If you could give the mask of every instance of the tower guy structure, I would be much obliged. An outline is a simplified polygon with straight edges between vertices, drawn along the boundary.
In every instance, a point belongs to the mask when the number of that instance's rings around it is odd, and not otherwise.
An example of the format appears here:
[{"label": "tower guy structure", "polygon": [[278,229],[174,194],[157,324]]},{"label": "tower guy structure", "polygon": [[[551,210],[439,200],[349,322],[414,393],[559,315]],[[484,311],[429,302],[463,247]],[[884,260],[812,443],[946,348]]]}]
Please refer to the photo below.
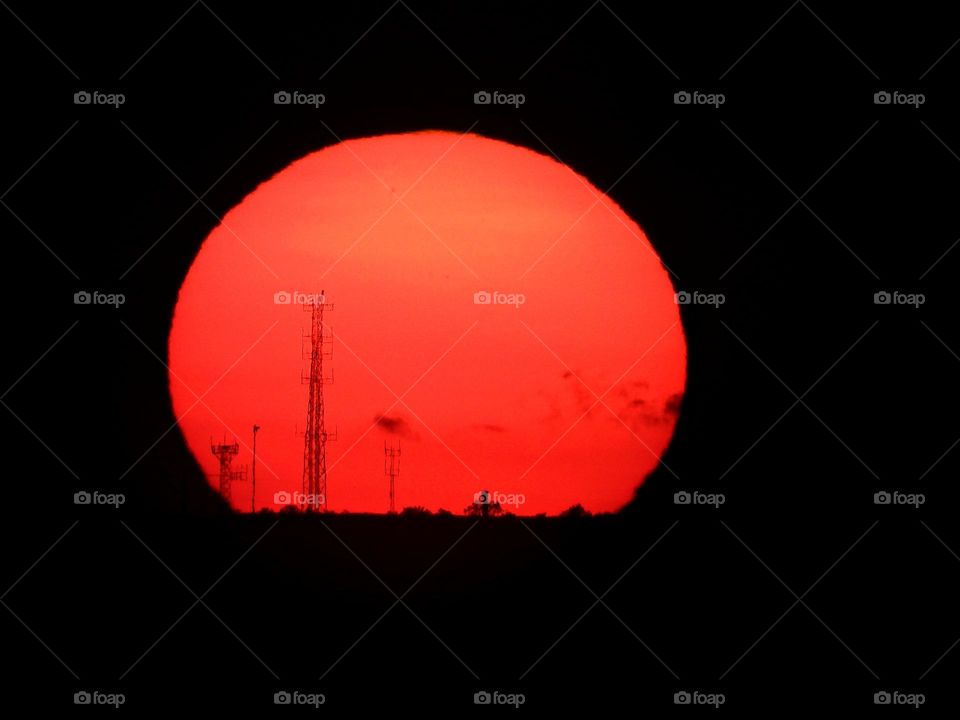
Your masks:
[{"label": "tower guy structure", "polygon": [[333,305],[326,303],[323,291],[318,295],[307,296],[311,299],[304,304],[304,310],[311,313],[310,329],[309,372],[301,375],[301,382],[309,385],[307,412],[307,422],[304,434],[304,449],[301,509],[327,512],[327,485],[326,442],[331,438],[326,431],[323,386],[333,382],[333,376],[325,377],[324,358],[330,356],[328,330],[324,322],[324,312],[333,310]]},{"label": "tower guy structure", "polygon": [[228,443],[225,438],[222,442],[216,443],[211,439],[211,451],[219,460],[219,491],[223,498],[229,503],[231,502],[231,486],[234,481],[246,480],[246,469],[232,470],[232,462],[239,452],[239,442]]},{"label": "tower guy structure", "polygon": [[396,448],[391,447],[385,442],[384,446],[385,456],[385,475],[388,475],[390,479],[389,492],[389,513],[396,513],[395,501],[396,497],[396,477],[398,477],[400,472],[400,459],[401,453],[399,441]]},{"label": "tower guy structure", "polygon": [[254,424],[253,427],[253,445],[252,450],[253,458],[251,479],[251,513],[256,513],[256,508],[255,496],[256,492],[256,444],[257,434],[260,429],[260,425]]}]

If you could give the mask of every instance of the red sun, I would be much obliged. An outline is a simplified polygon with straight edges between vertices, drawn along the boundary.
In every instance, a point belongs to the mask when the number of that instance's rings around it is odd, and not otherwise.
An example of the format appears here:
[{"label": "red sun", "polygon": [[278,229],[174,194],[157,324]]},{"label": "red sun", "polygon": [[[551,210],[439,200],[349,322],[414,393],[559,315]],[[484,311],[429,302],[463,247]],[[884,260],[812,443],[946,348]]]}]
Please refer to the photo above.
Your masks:
[{"label": "red sun", "polygon": [[[196,460],[217,489],[218,464],[210,440],[240,444],[232,469],[251,465],[252,425],[258,424],[255,508],[281,509],[285,492],[301,491],[307,394],[301,336],[311,321],[296,295],[324,292],[333,309],[323,319],[333,329],[332,356],[324,360],[335,381],[323,387],[327,428],[337,439],[327,443],[327,504],[330,511],[387,512],[390,480],[384,473],[384,443],[403,448],[396,505],[462,513],[484,489],[516,515],[557,514],[578,503],[591,512],[617,511],[627,504],[667,447],[674,429],[686,378],[686,347],[670,277],[642,230],[618,205],[571,169],[540,153],[478,135],[431,131],[351,140],[309,154],[261,184],[226,216],[204,242],[180,290],[169,341],[170,391],[178,424]],[[251,510],[251,482],[233,482],[230,501],[236,510]]]}]

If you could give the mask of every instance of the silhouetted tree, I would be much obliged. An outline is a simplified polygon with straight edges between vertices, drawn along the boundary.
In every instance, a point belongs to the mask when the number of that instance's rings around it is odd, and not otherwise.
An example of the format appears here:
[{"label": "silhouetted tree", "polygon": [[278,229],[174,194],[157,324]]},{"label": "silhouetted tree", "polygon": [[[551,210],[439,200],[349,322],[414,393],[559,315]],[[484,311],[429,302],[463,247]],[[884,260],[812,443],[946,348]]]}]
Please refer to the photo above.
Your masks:
[{"label": "silhouetted tree", "polygon": [[428,516],[432,514],[431,511],[422,506],[408,506],[401,511],[400,515],[409,517],[412,516]]},{"label": "silhouetted tree", "polygon": [[573,517],[578,518],[587,517],[592,514],[584,509],[580,503],[578,503],[560,513],[560,517]]}]

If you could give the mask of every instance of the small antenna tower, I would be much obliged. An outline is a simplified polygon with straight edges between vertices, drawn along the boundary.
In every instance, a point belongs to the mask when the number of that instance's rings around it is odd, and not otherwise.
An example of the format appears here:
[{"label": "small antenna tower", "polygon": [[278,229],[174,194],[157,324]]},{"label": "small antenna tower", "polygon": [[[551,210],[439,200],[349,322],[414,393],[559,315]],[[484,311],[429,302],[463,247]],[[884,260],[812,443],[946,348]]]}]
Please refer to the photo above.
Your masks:
[{"label": "small antenna tower", "polygon": [[390,476],[389,493],[389,513],[394,514],[396,511],[395,503],[396,495],[396,479],[399,475],[400,471],[400,459],[401,453],[399,440],[396,448],[387,445],[386,440],[384,444],[385,460],[385,475]]},{"label": "small antenna tower", "polygon": [[239,452],[239,442],[228,443],[225,438],[221,443],[215,443],[211,438],[211,451],[219,460],[219,492],[227,502],[231,504],[232,482],[246,480],[246,469],[232,470],[232,462]]}]

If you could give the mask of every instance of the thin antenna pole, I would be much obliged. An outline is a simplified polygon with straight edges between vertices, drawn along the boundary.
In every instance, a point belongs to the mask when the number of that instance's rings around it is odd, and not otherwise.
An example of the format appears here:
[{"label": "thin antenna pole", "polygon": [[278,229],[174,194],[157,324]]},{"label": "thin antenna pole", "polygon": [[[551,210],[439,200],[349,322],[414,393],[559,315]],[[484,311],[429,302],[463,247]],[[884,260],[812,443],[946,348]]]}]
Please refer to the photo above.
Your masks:
[{"label": "thin antenna pole", "polygon": [[252,450],[253,454],[252,467],[252,475],[251,480],[252,484],[251,503],[251,514],[256,512],[255,496],[256,490],[256,447],[257,433],[260,429],[260,425],[254,424],[253,427],[253,446]]},{"label": "thin antenna pole", "polygon": [[388,447],[387,442],[384,442],[385,462],[385,474],[389,476],[390,480],[389,485],[389,513],[396,513],[396,479],[399,475],[400,471],[400,460],[401,452],[399,439],[396,448]]}]

